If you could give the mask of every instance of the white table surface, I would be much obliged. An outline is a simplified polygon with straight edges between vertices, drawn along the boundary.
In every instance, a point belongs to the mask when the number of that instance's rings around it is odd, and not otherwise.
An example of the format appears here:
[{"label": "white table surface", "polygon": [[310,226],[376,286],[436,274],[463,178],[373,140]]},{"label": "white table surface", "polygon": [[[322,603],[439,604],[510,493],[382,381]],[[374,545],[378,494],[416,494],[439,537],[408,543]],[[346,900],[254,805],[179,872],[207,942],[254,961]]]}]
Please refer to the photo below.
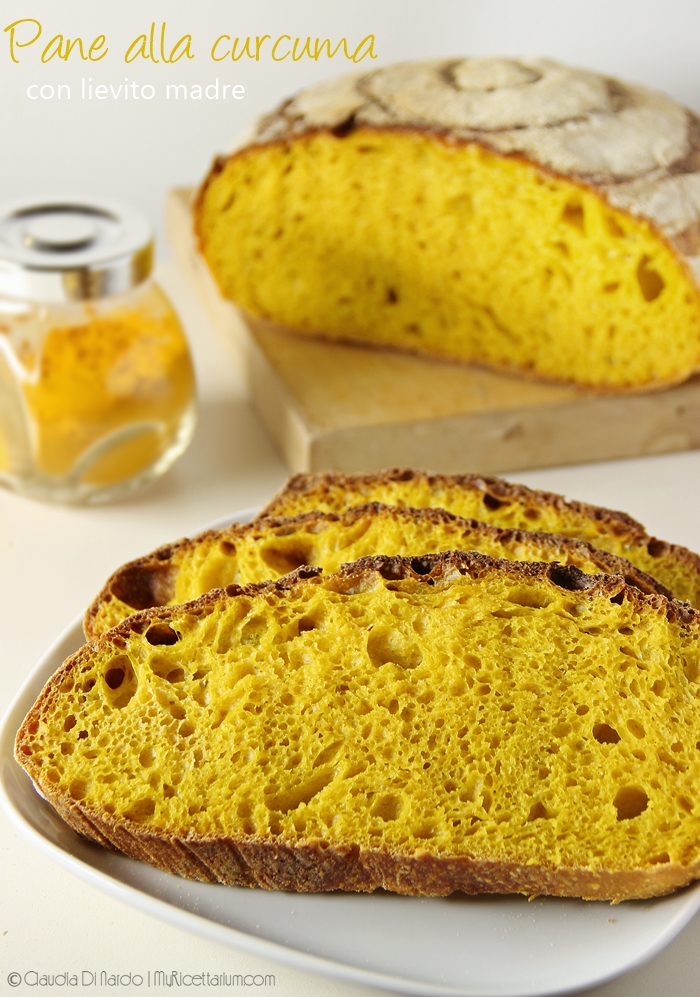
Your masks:
[{"label": "white table surface", "polygon": [[[166,476],[125,503],[93,508],[48,506],[0,491],[0,713],[4,710],[23,679],[53,639],[86,606],[112,570],[121,563],[229,513],[265,502],[283,482],[287,473],[248,404],[226,350],[170,263],[161,265],[160,276],[185,320],[197,367],[201,405],[199,427],[191,448]],[[143,973],[148,969],[167,968],[185,973],[210,972],[274,974],[277,997],[340,997],[380,992],[296,971],[182,932],[104,895],[59,868],[28,844],[0,813],[0,994],[53,993],[57,988],[8,986],[8,972],[71,973],[95,967],[108,973]],[[700,485],[700,452],[512,475],[515,480],[630,512],[660,537],[700,550],[700,521],[697,496]],[[700,918],[696,918],[666,950],[645,966],[595,991],[602,997],[697,997],[700,984]],[[125,995],[135,988],[111,987],[94,991]],[[171,987],[167,994],[191,993],[191,988]]]}]

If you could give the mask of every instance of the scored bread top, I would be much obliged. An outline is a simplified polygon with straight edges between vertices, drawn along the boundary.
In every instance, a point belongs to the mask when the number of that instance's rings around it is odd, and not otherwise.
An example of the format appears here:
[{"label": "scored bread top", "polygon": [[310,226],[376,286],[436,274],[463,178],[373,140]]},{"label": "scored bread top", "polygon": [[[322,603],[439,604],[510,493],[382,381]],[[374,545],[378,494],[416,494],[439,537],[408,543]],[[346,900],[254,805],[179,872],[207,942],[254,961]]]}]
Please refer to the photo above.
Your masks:
[{"label": "scored bread top", "polygon": [[234,583],[243,584],[277,578],[304,564],[319,566],[328,573],[338,570],[342,563],[370,554],[413,555],[456,549],[476,550],[494,557],[573,564],[590,573],[604,572],[623,575],[626,581],[648,593],[657,592],[672,597],[671,591],[649,575],[636,569],[629,561],[580,541],[553,534],[506,529],[458,517],[440,508],[413,509],[409,507],[387,506],[377,502],[354,507],[341,513],[305,512],[293,517],[263,518],[245,526],[237,525],[167,545],[116,570],[85,613],[84,628],[87,639],[93,638],[140,609],[189,601],[211,589]]},{"label": "scored bread top", "polygon": [[401,893],[522,892],[618,899],[658,895],[694,880],[700,870],[696,791],[700,774],[698,694],[700,614],[680,603],[627,586],[620,576],[585,574],[573,566],[495,560],[479,553],[449,552],[414,558],[368,556],[330,576],[308,566],[275,581],[215,591],[182,606],[144,610],[80,650],[52,677],[18,732],[15,755],[50,802],[79,832],[170,871],[211,881],[300,890],[387,888]]},{"label": "scored bread top", "polygon": [[521,155],[557,173],[584,182],[602,194],[611,205],[652,221],[698,274],[700,266],[700,123],[697,115],[667,96],[614,78],[542,58],[468,57],[396,64],[373,71],[339,77],[313,85],[282,103],[276,111],[261,118],[250,140],[251,145],[286,141],[313,131],[331,129],[343,134],[356,127],[417,129],[439,134],[453,142],[476,142],[504,155]]},{"label": "scored bread top", "polygon": [[442,507],[457,515],[486,522],[499,527],[550,532],[583,540],[626,559],[638,568],[656,578],[680,599],[700,608],[700,557],[686,548],[660,540],[648,534],[643,525],[625,513],[565,498],[558,494],[536,490],[495,477],[476,474],[442,475],[418,469],[393,468],[382,471],[366,473],[325,472],[293,475],[261,513],[259,517],[293,515],[312,509],[336,513],[370,501],[417,507]]}]

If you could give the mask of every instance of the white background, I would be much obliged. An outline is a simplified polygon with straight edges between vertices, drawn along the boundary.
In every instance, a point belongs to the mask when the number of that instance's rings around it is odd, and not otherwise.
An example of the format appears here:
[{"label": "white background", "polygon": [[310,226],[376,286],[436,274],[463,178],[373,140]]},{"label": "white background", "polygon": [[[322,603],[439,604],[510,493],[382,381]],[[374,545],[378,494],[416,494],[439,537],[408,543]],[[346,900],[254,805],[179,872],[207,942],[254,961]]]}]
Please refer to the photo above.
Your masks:
[{"label": "white background", "polygon": [[[216,153],[224,151],[254,116],[309,82],[353,68],[338,56],[332,61],[211,63],[208,52],[215,36],[258,34],[348,38],[351,48],[371,31],[376,37],[376,66],[400,59],[473,53],[544,54],[644,83],[667,92],[700,112],[700,2],[694,0],[475,0],[357,0],[353,2],[289,0],[1,0],[0,5],[0,198],[66,191],[123,198],[148,213],[162,236],[163,197],[169,186],[197,183]],[[253,416],[224,351],[171,270],[168,283],[183,313],[195,353],[203,403],[198,433],[190,451],[167,477],[126,504],[94,509],[51,508],[0,493],[0,711],[49,642],[86,604],[116,565],[221,515],[267,500],[286,472]],[[95,964],[113,972],[164,964],[191,973],[214,966],[230,972],[263,972],[263,962],[184,935],[87,888],[31,849],[0,815],[0,993],[51,993],[44,989],[10,991],[5,981],[9,970],[58,972]],[[696,496],[700,482],[700,456],[684,455],[517,475],[528,484],[629,511],[660,536],[700,549]],[[651,997],[661,993],[697,997],[700,929],[696,922],[649,967],[604,988],[608,997]],[[22,50],[19,66],[10,62],[4,26],[24,16],[42,21],[45,41],[58,32],[88,41],[101,32],[109,37],[110,55],[96,65],[39,61],[41,44]],[[171,66],[121,62],[123,51],[136,35],[166,19],[171,42],[190,31],[196,59]],[[80,101],[80,77],[116,86],[126,77],[156,86],[159,95],[151,102]],[[215,80],[245,86],[244,101],[165,101],[166,83],[210,84]],[[366,991],[278,968],[278,997],[348,995]],[[71,101],[32,101],[25,96],[28,85],[69,83]]]}]

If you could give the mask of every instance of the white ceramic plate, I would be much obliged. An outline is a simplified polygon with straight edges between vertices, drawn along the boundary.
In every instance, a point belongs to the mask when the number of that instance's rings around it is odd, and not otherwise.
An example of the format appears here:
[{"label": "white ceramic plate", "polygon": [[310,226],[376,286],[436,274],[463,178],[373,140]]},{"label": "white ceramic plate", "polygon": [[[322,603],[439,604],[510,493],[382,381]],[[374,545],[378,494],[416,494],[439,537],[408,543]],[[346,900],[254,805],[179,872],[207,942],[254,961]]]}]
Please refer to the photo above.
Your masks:
[{"label": "white ceramic plate", "polygon": [[[570,992],[597,985],[650,959],[678,934],[700,907],[700,885],[658,900],[628,902],[618,905],[543,897],[530,903],[523,897],[486,896],[473,898],[458,894],[448,898],[407,898],[386,893],[297,895],[189,882],[90,844],[72,832],[36,792],[12,756],[14,734],[49,676],[83,641],[79,619],[62,634],[34,668],[0,725],[0,800],[15,826],[46,854],[76,875],[107,893],[179,927],[298,968],[403,993],[475,997],[525,997]],[[250,521],[253,513],[246,512],[211,525]]]}]

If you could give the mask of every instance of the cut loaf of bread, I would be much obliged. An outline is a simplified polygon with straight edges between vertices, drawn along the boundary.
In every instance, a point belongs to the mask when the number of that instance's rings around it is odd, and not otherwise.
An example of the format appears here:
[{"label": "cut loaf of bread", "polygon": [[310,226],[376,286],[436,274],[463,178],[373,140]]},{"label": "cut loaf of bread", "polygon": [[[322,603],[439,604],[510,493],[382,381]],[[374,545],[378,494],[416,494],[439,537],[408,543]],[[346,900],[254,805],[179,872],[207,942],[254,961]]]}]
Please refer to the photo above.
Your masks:
[{"label": "cut loaf of bread", "polygon": [[206,881],[300,891],[387,889],[406,894],[517,892],[619,900],[664,894],[700,876],[700,713],[699,709],[700,613],[658,595],[646,596],[616,576],[589,576],[574,567],[504,561],[458,551],[415,558],[367,557],[330,576],[305,567],[279,581],[215,591],[183,606],[143,611],[76,652],[50,680],[16,735],[16,757],[39,789],[71,826],[88,837],[171,872]]},{"label": "cut loaf of bread", "polygon": [[400,64],[313,85],[262,118],[248,144],[216,162],[199,194],[194,216],[201,248],[223,294],[255,316],[271,319],[299,334],[391,346],[602,389],[641,389],[681,382],[700,365],[700,120],[673,100],[640,86],[547,60],[478,57]]},{"label": "cut loaf of bread", "polygon": [[444,475],[418,470],[395,468],[380,472],[348,474],[340,472],[295,475],[264,509],[260,516],[293,516],[312,509],[337,513],[360,504],[375,502],[420,508],[441,507],[458,516],[482,521],[501,528],[550,532],[582,540],[629,560],[634,566],[658,579],[678,599],[687,601],[700,609],[700,556],[681,546],[667,543],[649,535],[641,524],[625,513],[566,499],[560,495],[532,489],[497,478],[472,474]]},{"label": "cut loaf of bread", "polygon": [[246,526],[234,525],[221,531],[213,531],[163,547],[116,570],[85,614],[84,629],[88,640],[99,635],[140,609],[188,602],[210,590],[233,583],[241,585],[275,579],[303,565],[316,566],[331,574],[344,564],[372,554],[415,555],[459,549],[477,551],[501,559],[569,563],[588,573],[603,572],[622,575],[626,581],[648,594],[657,592],[671,597],[670,591],[649,575],[639,571],[626,560],[582,542],[555,535],[500,528],[456,517],[442,509],[415,509],[371,503],[339,514],[313,511],[279,519],[264,518]]}]

